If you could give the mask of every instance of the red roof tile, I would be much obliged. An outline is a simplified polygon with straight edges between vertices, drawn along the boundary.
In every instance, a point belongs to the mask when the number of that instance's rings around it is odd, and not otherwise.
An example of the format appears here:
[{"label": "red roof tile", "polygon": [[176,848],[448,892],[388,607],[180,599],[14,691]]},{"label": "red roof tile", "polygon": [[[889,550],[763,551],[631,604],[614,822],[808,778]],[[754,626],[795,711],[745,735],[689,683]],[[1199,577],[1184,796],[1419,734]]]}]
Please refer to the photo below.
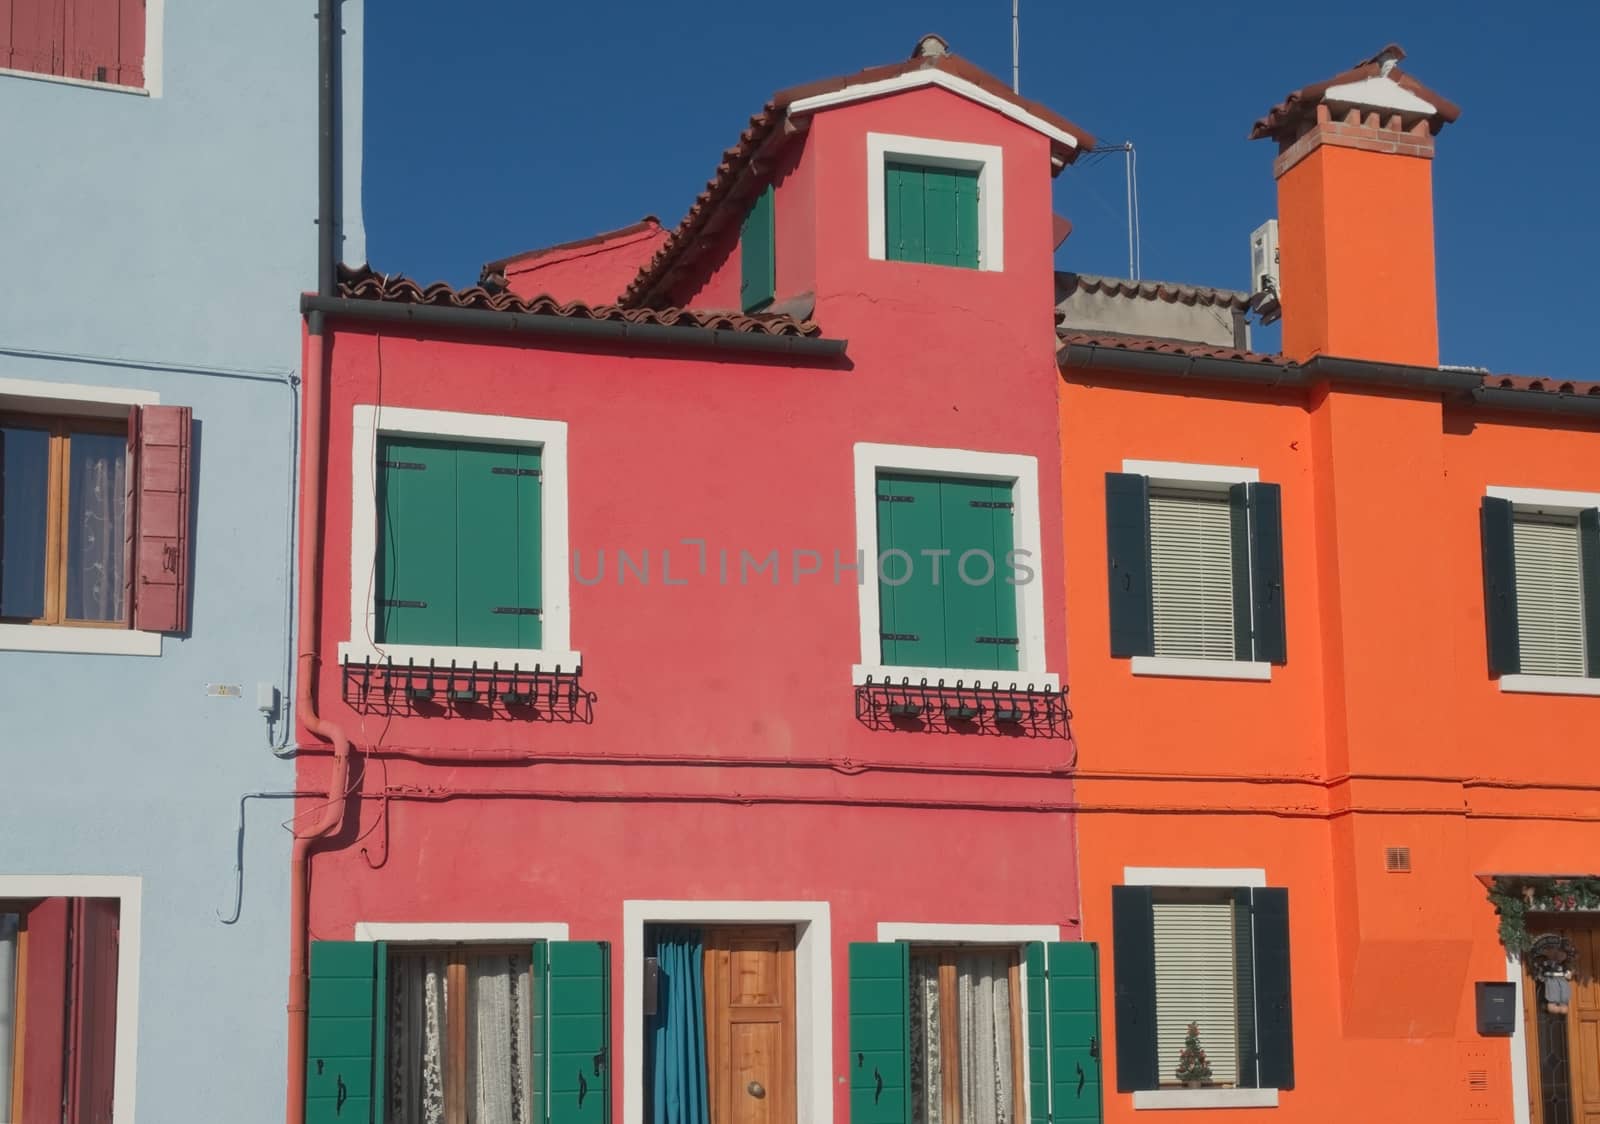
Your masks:
[{"label": "red roof tile", "polygon": [[613,230],[601,232],[580,239],[534,248],[483,264],[479,279],[480,285],[498,274],[503,274],[508,265],[564,252],[603,244],[635,235],[649,233],[660,229],[659,219],[653,215],[647,215],[638,222]]},{"label": "red roof tile", "polygon": [[1314,116],[1316,107],[1330,88],[1384,75],[1387,66],[1387,76],[1404,89],[1434,105],[1437,111],[1429,118],[1431,131],[1436,134],[1443,125],[1454,122],[1461,115],[1459,107],[1398,68],[1397,62],[1407,56],[1398,44],[1390,44],[1373,56],[1323,82],[1316,83],[1292,92],[1253,125],[1249,139],[1272,138],[1282,140],[1295,138],[1301,125]]},{"label": "red roof tile", "polygon": [[1089,133],[1043,105],[1014,93],[1004,82],[957,55],[942,53],[914,55],[906,61],[868,68],[851,75],[821,80],[780,91],[753,117],[735,145],[726,150],[714,174],[671,235],[620,298],[625,305],[647,304],[672,272],[687,248],[703,241],[721,222],[733,221],[722,206],[738,185],[738,201],[755,193],[756,183],[740,183],[742,175],[763,148],[781,146],[788,138],[783,129],[791,103],[867,83],[880,81],[921,70],[935,69],[963,79],[1041,119],[1077,140],[1077,148],[1057,144],[1052,152],[1067,164],[1096,143]]},{"label": "red roof tile", "polygon": [[1600,381],[1564,380],[1535,376],[1525,376],[1501,374],[1486,374],[1483,381],[1484,388],[1518,390],[1562,394],[1600,397]]},{"label": "red roof tile", "polygon": [[404,276],[381,274],[366,266],[355,268],[340,266],[340,295],[352,299],[392,302],[604,321],[613,321],[722,330],[776,336],[821,336],[820,327],[814,321],[783,314],[762,313],[752,314],[713,310],[627,308],[616,304],[589,305],[581,302],[560,303],[547,295],[523,299],[507,291],[494,291],[478,286],[458,289],[440,281],[425,287]]},{"label": "red roof tile", "polygon": [[1077,290],[1114,296],[1146,299],[1186,305],[1217,306],[1240,310],[1249,310],[1251,296],[1243,291],[1156,281],[1138,281],[1069,272],[1057,272],[1058,299]]}]

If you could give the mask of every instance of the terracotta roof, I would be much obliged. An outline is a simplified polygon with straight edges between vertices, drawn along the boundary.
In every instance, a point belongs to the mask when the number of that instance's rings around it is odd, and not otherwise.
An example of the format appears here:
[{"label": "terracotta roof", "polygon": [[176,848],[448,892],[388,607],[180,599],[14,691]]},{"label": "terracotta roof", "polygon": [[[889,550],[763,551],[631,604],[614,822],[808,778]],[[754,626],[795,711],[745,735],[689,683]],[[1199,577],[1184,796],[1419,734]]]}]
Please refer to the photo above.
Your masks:
[{"label": "terracotta roof", "polygon": [[820,337],[820,328],[814,321],[785,314],[745,314],[728,311],[670,308],[652,309],[628,308],[615,304],[560,303],[547,295],[523,299],[507,291],[494,291],[478,286],[458,289],[440,281],[425,287],[404,276],[381,274],[366,266],[356,268],[340,266],[340,296],[354,299],[462,308],[488,311],[721,330],[775,336]]},{"label": "terracotta roof", "polygon": [[1399,69],[1397,63],[1407,55],[1398,44],[1390,44],[1373,56],[1323,82],[1316,83],[1292,92],[1254,124],[1249,135],[1251,139],[1271,137],[1282,140],[1294,138],[1300,126],[1315,115],[1315,107],[1322,102],[1329,89],[1379,77],[1387,77],[1403,89],[1435,106],[1435,112],[1427,118],[1432,132],[1436,134],[1442,126],[1458,119],[1461,110],[1458,106]]},{"label": "terracotta roof", "polygon": [[1562,380],[1544,377],[1501,374],[1485,374],[1483,385],[1489,389],[1502,389],[1600,397],[1600,381],[1572,380]]},{"label": "terracotta roof", "polygon": [[587,237],[570,241],[531,249],[485,263],[480,270],[480,283],[496,274],[502,274],[507,264],[606,243],[633,235],[651,232],[660,228],[659,219],[653,215],[647,215],[639,221],[622,228],[597,233]]},{"label": "terracotta roof", "polygon": [[783,145],[789,134],[784,128],[790,104],[806,99],[923,70],[938,70],[966,81],[1074,137],[1078,146],[1053,145],[1053,153],[1067,164],[1095,144],[1093,136],[1047,107],[1012,92],[1005,83],[964,59],[948,53],[922,53],[925,43],[939,37],[930,35],[918,44],[919,53],[905,61],[868,68],[851,75],[822,80],[781,90],[752,118],[734,146],[725,151],[713,177],[689,208],[682,221],[622,295],[621,302],[627,306],[647,302],[687,250],[727,221],[735,221],[722,206],[737,185],[739,197],[754,193],[753,184],[741,184],[741,176],[760,152]]},{"label": "terracotta roof", "polygon": [[1290,362],[1285,356],[1275,353],[1263,353],[1174,339],[1130,335],[1121,333],[1058,331],[1058,340],[1063,347],[1074,345],[1106,348],[1128,351],[1154,352],[1182,357],[1204,358],[1258,363],[1281,366]]},{"label": "terracotta roof", "polygon": [[1249,310],[1251,296],[1241,291],[1157,281],[1137,281],[1070,272],[1058,272],[1056,276],[1058,299],[1078,290],[1106,295],[1156,300],[1187,305],[1218,306],[1240,310]]}]

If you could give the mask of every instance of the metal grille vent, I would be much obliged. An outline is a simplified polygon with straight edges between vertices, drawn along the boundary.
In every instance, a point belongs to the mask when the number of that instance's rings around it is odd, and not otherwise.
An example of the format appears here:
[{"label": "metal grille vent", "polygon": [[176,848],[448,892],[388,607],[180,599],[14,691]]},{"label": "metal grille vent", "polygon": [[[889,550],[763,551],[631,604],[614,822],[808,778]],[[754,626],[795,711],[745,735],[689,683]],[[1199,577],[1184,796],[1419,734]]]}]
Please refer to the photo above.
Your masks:
[{"label": "metal grille vent", "polygon": [[1467,1072],[1467,1084],[1470,1091],[1477,1093],[1487,1092],[1489,1088],[1489,1081],[1487,1071],[1482,1069],[1474,1069]]},{"label": "metal grille vent", "polygon": [[1385,868],[1387,873],[1410,873],[1412,868],[1410,847],[1385,847]]}]

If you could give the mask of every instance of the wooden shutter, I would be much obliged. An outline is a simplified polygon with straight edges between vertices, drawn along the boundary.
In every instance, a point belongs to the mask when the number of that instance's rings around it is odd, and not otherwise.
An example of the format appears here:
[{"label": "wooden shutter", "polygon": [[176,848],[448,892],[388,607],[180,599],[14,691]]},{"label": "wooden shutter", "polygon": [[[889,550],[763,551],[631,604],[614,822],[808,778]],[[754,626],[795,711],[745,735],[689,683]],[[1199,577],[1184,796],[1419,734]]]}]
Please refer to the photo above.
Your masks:
[{"label": "wooden shutter", "polygon": [[1028,1103],[1030,1124],[1050,1124],[1050,1052],[1049,1048],[1046,945],[1042,942],[1030,942],[1024,948],[1024,963],[1026,972],[1025,993],[1028,1071]]},{"label": "wooden shutter", "polygon": [[909,947],[904,943],[853,942],[849,947],[849,1015],[850,1124],[910,1124],[909,1071],[910,1022],[908,1008]]},{"label": "wooden shutter", "polygon": [[1236,1007],[1236,1021],[1238,1029],[1239,1073],[1239,1087],[1259,1087],[1254,955],[1252,891],[1247,887],[1233,890],[1234,952]]},{"label": "wooden shutter", "polygon": [[1097,1122],[1103,1119],[1100,1039],[1098,946],[1088,942],[1053,942],[1046,945],[1047,965],[1050,1113],[1052,1122]]},{"label": "wooden shutter", "polygon": [[1154,653],[1151,571],[1149,496],[1147,478],[1135,474],[1106,473],[1107,533],[1111,653],[1113,657],[1149,656]]},{"label": "wooden shutter", "polygon": [[526,1118],[532,1124],[549,1124],[548,1088],[550,1075],[549,1054],[548,996],[550,983],[548,945],[546,941],[540,940],[532,943],[530,959],[530,977],[532,996],[532,1033],[531,1054],[533,1070],[531,1083],[532,1101]]},{"label": "wooden shutter", "polygon": [[[939,540],[917,547],[940,547],[949,552],[940,562],[939,588],[942,598],[946,651],[938,666],[966,669],[1015,670],[1018,666],[1019,639],[1017,629],[1016,588],[1005,580],[1011,574],[1005,560],[1013,545],[1012,485],[980,480],[954,478],[937,481],[940,506]],[[961,557],[969,551],[981,552],[970,559],[966,572],[977,585],[969,584],[961,576]],[[917,567],[928,569],[931,582],[934,559],[916,555]]]},{"label": "wooden shutter", "polygon": [[886,167],[885,211],[886,257],[891,260],[976,268],[980,265],[978,171],[887,162]]},{"label": "wooden shutter", "polygon": [[0,7],[0,63],[8,68],[49,75],[62,75],[64,71],[64,45],[66,0],[9,0]]},{"label": "wooden shutter", "polygon": [[75,898],[70,901],[72,953],[68,995],[69,1015],[65,1121],[69,1124],[97,1124],[111,1121],[117,1013],[116,1003],[120,933],[120,901],[107,898]]},{"label": "wooden shutter", "polygon": [[[1281,488],[1278,484],[1252,483],[1247,485],[1250,533],[1249,540],[1249,599],[1254,660],[1282,664],[1286,662],[1286,625],[1281,514]],[[1241,575],[1235,573],[1235,587],[1242,586]]]},{"label": "wooden shutter", "polygon": [[1153,906],[1158,1068],[1159,1079],[1173,1081],[1189,1023],[1198,1023],[1201,1040],[1217,1083],[1232,1084],[1238,1077],[1237,1010],[1234,905],[1230,900],[1155,900]]},{"label": "wooden shutter", "polygon": [[1495,497],[1483,497],[1480,511],[1487,645],[1490,670],[1494,675],[1515,674],[1521,671],[1518,631],[1518,615],[1513,528],[1513,507],[1510,501]]},{"label": "wooden shutter", "polygon": [[741,308],[747,313],[761,310],[771,303],[775,295],[775,227],[774,188],[769,184],[754,201],[742,224],[740,239],[741,267]]},{"label": "wooden shutter", "polygon": [[375,1116],[374,1089],[383,1089],[380,1019],[383,1008],[384,977],[379,974],[379,945],[372,942],[342,941],[313,941],[311,945],[307,1045],[306,1124],[377,1124],[382,1119]]},{"label": "wooden shutter", "polygon": [[[373,587],[377,605],[375,640],[388,643],[456,645],[457,488],[455,447],[447,442],[381,436],[377,451],[377,497],[379,541]],[[352,596],[366,596],[365,590],[354,590]]]},{"label": "wooden shutter", "polygon": [[1255,888],[1251,893],[1252,900],[1259,1086],[1263,1088],[1290,1089],[1294,1088],[1293,1042],[1287,890],[1282,888]]},{"label": "wooden shutter", "polygon": [[893,261],[923,262],[927,259],[924,238],[924,197],[923,170],[917,166],[887,162],[886,167],[885,205],[886,259]]},{"label": "wooden shutter", "polygon": [[1149,496],[1154,655],[1181,658],[1227,660],[1235,659],[1231,514],[1227,495],[1198,492],[1154,491]]},{"label": "wooden shutter", "polygon": [[457,645],[502,648],[539,648],[542,636],[541,555],[541,458],[539,449],[489,445],[461,445],[456,448],[456,494],[454,590]]},{"label": "wooden shutter", "polygon": [[145,631],[185,633],[189,625],[190,460],[192,413],[189,407],[148,406],[137,409],[136,448],[127,475],[137,481],[135,501],[126,518],[137,525],[129,567],[133,595],[130,612],[133,627]]},{"label": "wooden shutter", "polygon": [[1251,532],[1250,521],[1249,484],[1241,483],[1230,486],[1228,493],[1230,516],[1230,551],[1233,577],[1232,588],[1232,605],[1234,628],[1235,659],[1246,661],[1254,659],[1254,640],[1252,614],[1252,588],[1250,558]]},{"label": "wooden shutter", "polygon": [[[65,0],[59,4],[63,9],[62,32],[62,73],[69,77],[90,81],[142,87],[145,20],[145,0]],[[23,4],[29,0],[12,0]]]},{"label": "wooden shutter", "polygon": [[1112,886],[1115,1024],[1118,1091],[1154,1089],[1159,1086],[1157,1045],[1156,978],[1152,889],[1139,886]]},{"label": "wooden shutter", "polygon": [[609,1124],[611,1079],[610,1018],[610,947],[608,942],[568,941],[547,943],[548,975],[545,1040],[548,1045],[549,1067],[548,1124]]},{"label": "wooden shutter", "polygon": [[1518,645],[1523,673],[1582,677],[1585,671],[1581,560],[1578,527],[1575,520],[1520,516],[1513,520],[1514,565]]},{"label": "wooden shutter", "polygon": [[[922,549],[941,547],[942,541],[940,485],[938,479],[882,472],[877,476],[878,550],[884,560],[878,573],[883,663],[887,665],[934,667],[946,666],[947,639],[942,588],[933,584],[932,560],[920,555]],[[889,550],[902,550],[911,561],[899,555],[884,557]],[[954,563],[946,558],[941,581]],[[869,558],[865,564],[875,566],[876,560]]]},{"label": "wooden shutter", "polygon": [[1579,514],[1579,526],[1587,672],[1590,677],[1600,676],[1600,509],[1586,509]]}]

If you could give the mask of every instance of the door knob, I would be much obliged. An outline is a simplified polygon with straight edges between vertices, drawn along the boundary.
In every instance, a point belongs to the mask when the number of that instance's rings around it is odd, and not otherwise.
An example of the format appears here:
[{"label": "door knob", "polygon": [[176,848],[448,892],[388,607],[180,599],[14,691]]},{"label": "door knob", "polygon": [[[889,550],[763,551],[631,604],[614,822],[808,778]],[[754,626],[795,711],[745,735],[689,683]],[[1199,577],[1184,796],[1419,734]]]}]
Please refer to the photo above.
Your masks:
[{"label": "door knob", "polygon": [[747,1093],[754,1098],[764,1098],[765,1094],[765,1089],[759,1082],[752,1080],[747,1084]]}]

